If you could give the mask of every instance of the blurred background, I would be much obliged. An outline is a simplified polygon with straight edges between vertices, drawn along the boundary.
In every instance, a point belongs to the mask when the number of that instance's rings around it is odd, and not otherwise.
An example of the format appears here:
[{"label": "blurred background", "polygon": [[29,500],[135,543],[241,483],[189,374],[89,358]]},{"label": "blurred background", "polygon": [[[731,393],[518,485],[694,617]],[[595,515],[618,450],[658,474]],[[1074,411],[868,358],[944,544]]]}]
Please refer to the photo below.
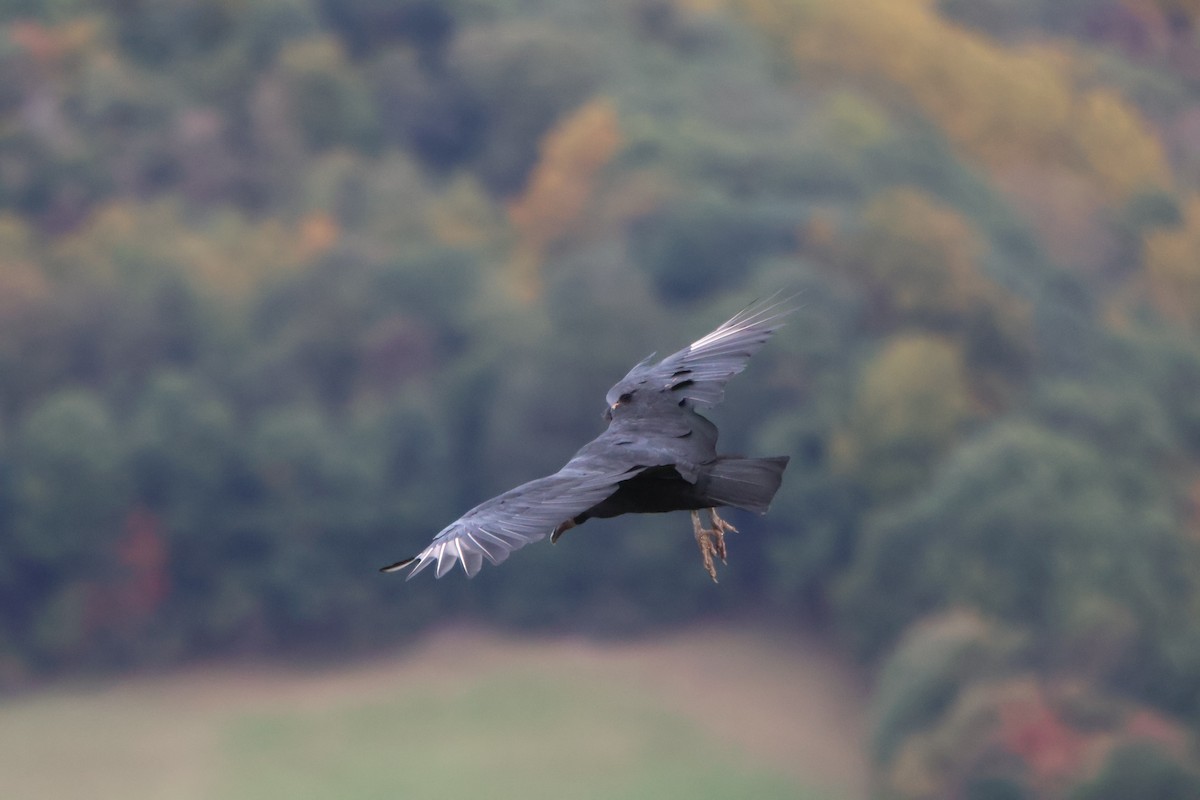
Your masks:
[{"label": "blurred background", "polygon": [[[1179,0],[2,0],[0,18],[0,745],[9,796],[118,798],[489,797],[1121,799],[1200,798],[1200,3]],[[599,521],[479,574],[405,582],[374,570],[415,551],[476,501],[553,470],[602,428],[603,394],[637,359],[686,345],[751,301],[779,290],[798,293],[800,308],[715,410],[725,451],[793,457],[769,516],[740,516],[719,586],[704,574],[685,514]]]}]

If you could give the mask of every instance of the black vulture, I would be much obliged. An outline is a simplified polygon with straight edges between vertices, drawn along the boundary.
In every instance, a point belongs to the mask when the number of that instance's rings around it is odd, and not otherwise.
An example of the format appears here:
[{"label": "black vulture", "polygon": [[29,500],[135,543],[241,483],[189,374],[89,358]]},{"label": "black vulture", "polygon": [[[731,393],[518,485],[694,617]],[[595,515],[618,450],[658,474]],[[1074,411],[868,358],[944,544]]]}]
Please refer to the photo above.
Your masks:
[{"label": "black vulture", "polygon": [[[727,380],[742,370],[792,310],[784,301],[768,301],[748,307],[693,344],[654,364],[652,355],[632,368],[606,395],[607,430],[579,450],[557,473],[525,483],[477,506],[437,534],[430,545],[416,555],[382,568],[385,573],[412,567],[409,578],[435,563],[438,578],[460,563],[468,576],[475,576],[485,559],[498,565],[514,550],[550,535],[553,543],[567,530],[591,519],[629,514],[691,510],[694,533],[708,574],[716,581],[715,556],[726,561],[725,532],[737,530],[717,514],[717,508],[728,506],[764,514],[781,483],[789,457],[750,458],[716,453],[717,427],[695,410],[720,403]],[[698,511],[707,508],[711,527],[704,527]]]}]

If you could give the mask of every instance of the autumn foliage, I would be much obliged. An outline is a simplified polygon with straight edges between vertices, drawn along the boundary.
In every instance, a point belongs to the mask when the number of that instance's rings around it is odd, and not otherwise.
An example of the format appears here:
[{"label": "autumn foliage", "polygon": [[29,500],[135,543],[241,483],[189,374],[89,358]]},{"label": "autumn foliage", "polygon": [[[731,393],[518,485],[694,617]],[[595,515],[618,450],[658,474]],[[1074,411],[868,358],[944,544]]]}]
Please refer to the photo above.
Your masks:
[{"label": "autumn foliage", "polygon": [[[1200,628],[1200,16],[1193,0],[656,0],[521,2],[201,0],[100,4],[24,0],[0,7],[0,689],[69,674],[236,654],[343,653],[391,646],[446,617],[514,628],[616,635],[652,631],[719,613],[818,627],[857,656],[874,680],[871,750],[879,796],[1097,800],[1199,797]],[[603,390],[650,351],[676,348],[752,301],[781,291],[797,308],[719,413],[723,451],[789,453],[790,469],[769,516],[743,519],[719,590],[699,571],[686,522],[649,515],[517,556],[476,578],[403,585],[376,575],[480,499],[556,468],[599,429]]]},{"label": "autumn foliage", "polygon": [[588,226],[589,205],[596,195],[601,172],[614,158],[622,144],[618,115],[611,99],[595,98],[574,112],[546,134],[539,149],[539,157],[523,193],[508,204],[508,216],[517,238],[511,263],[512,279],[526,303],[535,301],[541,292],[540,267],[554,245],[585,237],[594,230]]}]

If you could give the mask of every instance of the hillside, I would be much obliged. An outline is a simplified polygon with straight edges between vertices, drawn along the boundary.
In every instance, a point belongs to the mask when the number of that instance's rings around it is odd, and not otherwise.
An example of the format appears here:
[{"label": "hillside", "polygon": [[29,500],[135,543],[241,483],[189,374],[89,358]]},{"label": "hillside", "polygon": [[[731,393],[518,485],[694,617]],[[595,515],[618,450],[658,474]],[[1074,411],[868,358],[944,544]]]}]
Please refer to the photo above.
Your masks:
[{"label": "hillside", "polygon": [[[869,751],[877,783],[897,797],[1193,797],[1200,793],[1200,345],[1200,30],[1196,4],[1179,0],[400,0],[123,0],[98,4],[17,0],[0,6],[0,688],[233,655],[373,654],[449,617],[510,630],[634,636],[725,614],[768,615],[785,630],[818,626],[869,670],[875,689]],[[778,291],[798,294],[801,309],[736,382],[716,415],[725,451],[792,455],[785,483],[769,516],[742,518],[719,588],[701,571],[686,519],[667,516],[594,524],[555,547],[533,546],[476,578],[405,583],[375,575],[483,498],[554,469],[599,429],[602,393],[638,359],[686,344],[751,301]]]}]

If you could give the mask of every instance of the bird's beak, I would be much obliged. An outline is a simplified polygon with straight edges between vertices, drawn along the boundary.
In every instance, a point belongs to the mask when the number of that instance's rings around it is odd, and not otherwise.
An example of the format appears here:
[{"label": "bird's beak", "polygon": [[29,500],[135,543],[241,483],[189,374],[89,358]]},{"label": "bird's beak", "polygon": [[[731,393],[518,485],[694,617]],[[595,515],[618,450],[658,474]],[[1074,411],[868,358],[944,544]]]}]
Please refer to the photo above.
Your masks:
[{"label": "bird's beak", "polygon": [[620,404],[619,402],[613,404],[603,412],[603,417],[606,422],[611,422],[613,416],[613,412]]}]

